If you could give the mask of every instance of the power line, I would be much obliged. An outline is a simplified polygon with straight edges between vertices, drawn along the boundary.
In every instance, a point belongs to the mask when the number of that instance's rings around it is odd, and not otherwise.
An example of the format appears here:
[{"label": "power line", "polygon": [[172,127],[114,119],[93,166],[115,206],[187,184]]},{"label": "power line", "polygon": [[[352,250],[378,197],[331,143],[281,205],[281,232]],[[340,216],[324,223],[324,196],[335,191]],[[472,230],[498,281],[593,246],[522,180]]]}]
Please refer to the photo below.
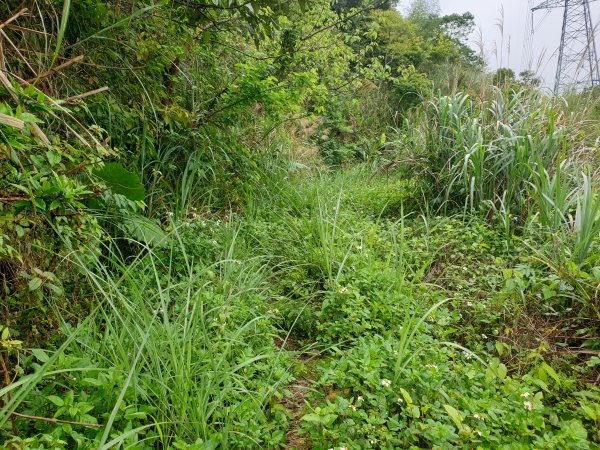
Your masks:
[{"label": "power line", "polygon": [[567,89],[578,89],[600,85],[600,73],[596,48],[595,33],[589,4],[595,0],[547,0],[531,8],[532,13],[538,10],[560,8],[564,8],[561,40],[555,82],[555,93]]}]

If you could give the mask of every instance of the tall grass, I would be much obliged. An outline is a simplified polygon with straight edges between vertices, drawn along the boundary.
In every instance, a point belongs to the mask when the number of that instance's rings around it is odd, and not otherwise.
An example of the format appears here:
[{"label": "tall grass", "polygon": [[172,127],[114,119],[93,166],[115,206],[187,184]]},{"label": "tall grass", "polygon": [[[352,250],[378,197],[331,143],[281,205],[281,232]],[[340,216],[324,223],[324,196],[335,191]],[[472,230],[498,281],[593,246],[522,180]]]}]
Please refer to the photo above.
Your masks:
[{"label": "tall grass", "polygon": [[[261,438],[246,432],[242,423],[267,421],[273,394],[291,378],[284,366],[285,358],[274,344],[275,330],[263,309],[267,304],[264,294],[267,285],[261,257],[242,258],[238,242],[238,231],[226,226],[220,259],[215,264],[203,262],[199,255],[188,254],[190,232],[174,232],[172,248],[159,254],[149,250],[127,266],[115,258],[92,270],[80,265],[94,291],[97,305],[92,314],[75,329],[65,324],[66,343],[54,354],[53,359],[64,353],[93,362],[95,371],[107,369],[120,374],[119,394],[97,437],[98,448],[107,449],[123,444],[134,445],[141,431],[153,431],[145,436],[161,448],[169,448],[176,439],[229,448],[232,441],[256,448],[261,446]],[[0,395],[13,392],[11,407],[0,414],[3,423],[41,381],[56,374],[51,359],[41,370],[2,390]],[[125,402],[129,405],[149,405],[155,411],[139,430],[123,429],[123,410]]]},{"label": "tall grass", "polygon": [[584,174],[583,179],[583,183],[580,196],[577,203],[574,225],[574,230],[576,237],[574,252],[574,259],[576,263],[582,264],[588,257],[595,239],[597,241],[600,235],[600,197],[595,191],[590,177]]},{"label": "tall grass", "polygon": [[564,152],[565,135],[563,130],[556,127],[557,113],[552,103],[540,94],[523,91],[506,93],[496,88],[492,98],[481,101],[460,93],[435,99],[426,104],[416,122],[409,122],[407,132],[412,135],[412,160],[420,162],[422,173],[432,181],[432,189],[438,192],[438,202],[443,209],[463,207],[473,210],[479,209],[483,203],[491,203],[496,211],[508,205],[513,213],[521,213],[527,201],[527,189],[533,177],[529,168],[534,165],[541,170],[549,170],[559,153]]}]

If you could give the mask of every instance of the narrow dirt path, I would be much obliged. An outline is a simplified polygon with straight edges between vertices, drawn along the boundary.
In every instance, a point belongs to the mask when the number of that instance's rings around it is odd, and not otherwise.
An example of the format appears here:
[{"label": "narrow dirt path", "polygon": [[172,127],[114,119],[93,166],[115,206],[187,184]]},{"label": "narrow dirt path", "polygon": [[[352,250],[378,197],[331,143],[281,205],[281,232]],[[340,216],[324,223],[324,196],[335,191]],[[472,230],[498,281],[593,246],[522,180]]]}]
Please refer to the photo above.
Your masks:
[{"label": "narrow dirt path", "polygon": [[313,370],[310,368],[315,366],[319,359],[319,352],[313,351],[304,352],[296,341],[288,336],[284,339],[280,339],[277,343],[280,348],[297,353],[295,358],[297,365],[303,367],[303,373],[287,387],[291,395],[284,397],[281,403],[290,413],[291,417],[290,422],[290,426],[286,435],[286,450],[310,450],[312,447],[308,438],[300,433],[301,418],[305,414],[306,400],[311,390]]},{"label": "narrow dirt path", "polygon": [[290,422],[290,427],[286,436],[286,449],[291,450],[307,450],[311,448],[310,444],[307,437],[300,434],[300,428],[301,418],[304,414],[305,406],[305,400],[309,392],[311,382],[303,379],[296,381],[288,387],[292,395],[282,400],[282,405],[292,414],[293,418]]}]

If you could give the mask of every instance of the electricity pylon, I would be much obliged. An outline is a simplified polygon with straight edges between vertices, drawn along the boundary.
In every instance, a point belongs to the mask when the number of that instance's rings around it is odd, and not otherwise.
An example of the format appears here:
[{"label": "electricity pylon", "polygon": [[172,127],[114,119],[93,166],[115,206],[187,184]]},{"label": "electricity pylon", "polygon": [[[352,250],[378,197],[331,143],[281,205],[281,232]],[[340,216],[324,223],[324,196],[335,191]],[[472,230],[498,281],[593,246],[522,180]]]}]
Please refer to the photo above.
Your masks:
[{"label": "electricity pylon", "polygon": [[564,8],[564,14],[558,64],[555,82],[555,93],[565,89],[579,89],[600,85],[600,71],[596,49],[595,36],[589,4],[595,0],[546,0],[531,10],[534,11],[543,9]]}]

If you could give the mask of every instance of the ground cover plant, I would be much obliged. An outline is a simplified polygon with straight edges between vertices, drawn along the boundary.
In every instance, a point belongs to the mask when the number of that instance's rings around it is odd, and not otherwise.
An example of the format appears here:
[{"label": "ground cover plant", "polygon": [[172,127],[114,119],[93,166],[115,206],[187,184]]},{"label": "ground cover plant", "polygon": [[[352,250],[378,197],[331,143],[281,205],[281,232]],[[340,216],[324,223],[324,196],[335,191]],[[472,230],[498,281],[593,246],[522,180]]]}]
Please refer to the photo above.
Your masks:
[{"label": "ground cover plant", "polygon": [[6,1],[0,7],[0,375],[0,449],[415,449],[419,448],[588,449],[600,447],[600,262],[600,209],[596,90],[557,97],[545,95],[532,81],[490,75],[464,41],[474,26],[471,14],[440,17],[434,2],[416,1],[402,15],[393,1],[313,0],[287,2],[216,0],[136,2]]}]

